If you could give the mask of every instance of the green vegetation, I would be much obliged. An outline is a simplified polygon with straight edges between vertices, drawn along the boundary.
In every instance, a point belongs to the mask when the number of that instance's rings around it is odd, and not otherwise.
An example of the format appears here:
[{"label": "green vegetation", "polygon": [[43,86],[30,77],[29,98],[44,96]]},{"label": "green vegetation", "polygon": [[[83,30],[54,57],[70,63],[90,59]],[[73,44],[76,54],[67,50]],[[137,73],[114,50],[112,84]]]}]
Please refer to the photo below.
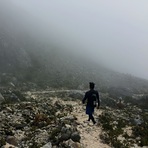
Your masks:
[{"label": "green vegetation", "polygon": [[[112,99],[108,98],[108,95],[102,99],[106,101],[103,104],[103,113],[99,116],[99,120],[103,130],[104,131],[106,132],[100,135],[100,137],[105,143],[109,144],[114,147],[120,148],[130,148],[133,144],[137,144],[139,146],[148,146],[148,115],[146,111],[145,110],[145,106],[147,106],[147,104],[144,105],[143,99],[140,99],[136,100],[131,97],[124,97],[124,103],[125,107],[124,108],[119,110],[119,109],[115,107],[115,106],[117,99]],[[128,132],[128,131],[128,127],[131,127],[130,136]],[[146,98],[148,97],[144,97],[144,100],[147,101]],[[137,114],[139,117],[139,119],[137,119]],[[105,107],[105,103],[107,107]]]},{"label": "green vegetation", "polygon": [[133,134],[135,137],[139,137],[140,139],[141,140],[137,141],[139,146],[148,146],[148,115],[144,113],[142,114],[143,122],[141,125],[137,126],[133,126],[132,131],[133,129]]},{"label": "green vegetation", "polygon": [[99,116],[99,119],[101,123],[103,129],[106,133],[107,134],[102,136],[101,134],[100,138],[106,143],[110,144],[115,147],[118,148],[127,148],[127,144],[125,144],[121,142],[118,140],[118,136],[122,135],[123,134],[123,130],[122,127],[123,129],[126,125],[125,122],[121,119],[117,118],[119,119],[115,120],[115,116],[111,115],[111,113],[105,112],[103,114]]},{"label": "green vegetation", "polygon": [[0,137],[0,147],[1,147],[6,144],[6,142],[4,138],[2,137]]}]

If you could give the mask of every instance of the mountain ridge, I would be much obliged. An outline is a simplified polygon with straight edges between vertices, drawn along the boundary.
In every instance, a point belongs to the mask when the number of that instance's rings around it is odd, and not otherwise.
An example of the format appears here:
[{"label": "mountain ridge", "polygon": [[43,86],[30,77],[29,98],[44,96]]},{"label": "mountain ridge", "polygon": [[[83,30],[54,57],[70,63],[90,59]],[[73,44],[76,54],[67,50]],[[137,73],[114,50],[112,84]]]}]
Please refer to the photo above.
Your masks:
[{"label": "mountain ridge", "polygon": [[[0,25],[0,84],[5,86],[12,82],[16,86],[20,87],[24,83],[34,83],[36,87],[44,88],[48,87],[57,88],[82,89],[86,89],[89,81],[94,81],[96,84],[98,89],[102,91],[112,91],[124,94],[129,95],[133,93],[148,93],[148,80],[143,79],[135,77],[129,74],[125,74],[111,70],[102,66],[101,64],[95,63],[89,59],[84,58],[86,53],[80,53],[82,52],[75,53],[74,49],[79,48],[73,43],[67,43],[69,46],[68,50],[66,45],[63,45],[62,41],[58,41],[58,34],[54,34],[52,30],[52,23],[49,23],[49,30],[43,29],[44,23],[43,21],[43,26],[39,26],[38,22],[39,20],[34,16],[14,3],[9,1],[1,1],[0,10],[0,18],[2,23]],[[63,37],[60,35],[61,39]],[[45,35],[45,31],[47,31]]]},{"label": "mountain ridge", "polygon": [[[73,89],[77,88],[81,88],[83,89],[87,88],[87,83],[90,81],[94,81],[99,89],[112,90],[120,87],[126,91],[133,93],[146,93],[148,89],[148,80],[142,79],[143,78],[138,78],[128,74],[124,74],[110,70],[92,62],[88,60],[81,58],[81,56],[76,57],[69,53],[59,49],[60,47],[50,44],[45,44],[30,37],[30,38],[24,35],[20,37],[12,37],[4,32],[0,31],[0,52],[1,50],[0,59],[1,84],[3,84],[4,73],[9,74],[16,80],[18,84],[28,82],[36,83],[38,85],[45,88],[47,86],[55,88],[58,87],[69,88]],[[10,77],[7,83],[12,81]]]}]

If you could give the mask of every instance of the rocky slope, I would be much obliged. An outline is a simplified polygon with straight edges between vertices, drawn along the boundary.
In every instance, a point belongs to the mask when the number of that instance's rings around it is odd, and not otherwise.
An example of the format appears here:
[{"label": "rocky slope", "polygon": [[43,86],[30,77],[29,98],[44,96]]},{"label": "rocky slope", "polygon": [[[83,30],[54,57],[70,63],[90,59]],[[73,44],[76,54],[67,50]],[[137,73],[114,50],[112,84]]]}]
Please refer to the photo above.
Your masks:
[{"label": "rocky slope", "polygon": [[25,16],[19,16],[20,20],[14,21],[12,21],[12,17],[15,20],[15,16],[17,16],[17,9],[10,9],[8,13],[4,13],[6,9],[0,6],[0,18],[1,22],[0,29],[0,86],[8,86],[12,85],[17,87],[21,87],[27,85],[32,85],[37,88],[45,88],[49,87],[54,88],[82,89],[86,89],[89,81],[94,81],[102,91],[107,92],[112,92],[117,94],[115,95],[121,95],[130,96],[134,93],[148,93],[148,80],[137,78],[127,74],[123,74],[110,70],[83,57],[78,54],[74,55],[74,52],[68,52],[73,50],[64,49],[64,47],[57,44],[49,37],[48,42],[43,39],[42,38],[37,30],[32,33],[34,27],[29,29],[29,26],[25,26],[20,22],[25,22],[26,18]]},{"label": "rocky slope", "polygon": [[0,53],[1,51],[0,58],[0,82],[1,86],[10,86],[10,83],[17,87],[25,85],[33,84],[33,88],[45,88],[49,87],[54,88],[83,89],[87,88],[87,83],[90,81],[94,81],[102,91],[107,92],[111,92],[116,93],[116,97],[120,95],[130,96],[134,93],[148,93],[148,81],[143,79],[137,78],[130,75],[120,73],[112,71],[90,61],[80,58],[82,57],[77,57],[65,52],[59,50],[60,47],[53,46],[52,44],[45,44],[27,36],[21,35],[11,36],[9,32],[5,32],[0,29]]},{"label": "rocky slope", "polygon": [[[104,148],[113,147],[121,147],[125,148],[138,147],[144,147],[148,146],[147,136],[148,134],[147,128],[148,122],[148,118],[146,110],[140,108],[129,103],[125,103],[120,107],[117,102],[112,98],[115,106],[111,105],[103,104],[99,110],[95,110],[95,117],[97,121],[97,125],[94,125],[90,122],[86,122],[87,118],[85,114],[85,107],[81,103],[80,99],[83,97],[84,93],[83,91],[72,91],[68,90],[52,91],[43,91],[21,92],[17,93],[7,92],[6,90],[2,92],[3,99],[5,99],[1,102],[0,109],[0,118],[1,122],[0,127],[0,146],[4,148],[8,146],[23,148],[35,148],[39,147],[48,148],[69,148],[67,147],[76,148],[87,148],[91,147],[96,148],[100,147]],[[107,97],[105,94],[100,95],[103,103]],[[107,99],[111,100],[111,98]]]}]

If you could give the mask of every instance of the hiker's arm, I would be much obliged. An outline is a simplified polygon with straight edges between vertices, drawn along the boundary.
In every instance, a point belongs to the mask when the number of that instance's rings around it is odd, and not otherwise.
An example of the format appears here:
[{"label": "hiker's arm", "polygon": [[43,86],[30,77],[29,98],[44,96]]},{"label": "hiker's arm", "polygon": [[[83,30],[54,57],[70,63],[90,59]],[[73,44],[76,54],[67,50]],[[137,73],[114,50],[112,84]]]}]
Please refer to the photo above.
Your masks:
[{"label": "hiker's arm", "polygon": [[87,99],[87,93],[85,93],[85,95],[82,101],[83,104],[85,104],[85,100]]},{"label": "hiker's arm", "polygon": [[97,96],[98,108],[100,107],[100,103],[99,94],[97,91]]}]

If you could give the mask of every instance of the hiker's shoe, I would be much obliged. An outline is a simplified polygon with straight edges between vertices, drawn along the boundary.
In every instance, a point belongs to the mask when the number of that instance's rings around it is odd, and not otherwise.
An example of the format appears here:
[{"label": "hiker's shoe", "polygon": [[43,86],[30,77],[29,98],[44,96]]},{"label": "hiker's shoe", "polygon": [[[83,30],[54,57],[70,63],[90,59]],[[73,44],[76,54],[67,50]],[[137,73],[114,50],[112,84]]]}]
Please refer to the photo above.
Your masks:
[{"label": "hiker's shoe", "polygon": [[93,124],[96,125],[96,121],[94,121]]}]

